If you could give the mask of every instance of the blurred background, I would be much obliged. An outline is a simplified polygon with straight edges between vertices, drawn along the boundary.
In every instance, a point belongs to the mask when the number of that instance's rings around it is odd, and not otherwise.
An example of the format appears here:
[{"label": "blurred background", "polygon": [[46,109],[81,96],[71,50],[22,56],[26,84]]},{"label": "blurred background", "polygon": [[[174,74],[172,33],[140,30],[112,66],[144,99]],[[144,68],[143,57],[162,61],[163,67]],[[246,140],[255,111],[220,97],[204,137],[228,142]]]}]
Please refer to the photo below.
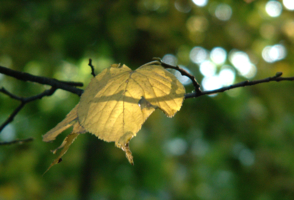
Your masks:
[{"label": "blurred background", "polygon": [[[168,200],[172,199],[227,200],[241,199],[266,200],[283,200],[294,199],[294,95],[293,90],[294,82],[272,82],[250,87],[234,89],[220,94],[185,100],[182,109],[172,118],[167,118],[160,110],[153,113],[130,144],[134,159],[135,166],[129,164],[123,152],[111,143],[105,143],[89,133],[80,135],[63,158],[62,162],[43,174],[55,157],[50,151],[58,147],[70,130],[66,131],[52,143],[44,143],[41,136],[60,122],[79,101],[79,96],[59,90],[52,96],[28,104],[0,134],[0,141],[11,141],[16,139],[35,138],[33,142],[20,145],[0,146],[0,200],[45,199],[77,199]],[[165,62],[183,67],[195,76],[204,90],[209,90],[246,80],[254,80],[273,76],[278,72],[283,72],[283,76],[294,76],[294,0],[277,1],[271,0],[150,0],[126,1],[110,0],[106,1],[58,0],[45,1],[23,0],[0,0],[0,65],[8,68],[33,74],[68,81],[83,82],[86,87],[91,78],[91,71],[87,64],[91,57],[97,73],[114,63],[123,63],[134,69],[156,57],[161,57]],[[23,82],[0,74],[0,86],[17,95],[26,97],[38,94],[49,87],[38,84]],[[0,93],[0,123],[3,123],[20,103]],[[191,83],[185,77],[175,74],[185,86],[188,93],[194,91]]]}]

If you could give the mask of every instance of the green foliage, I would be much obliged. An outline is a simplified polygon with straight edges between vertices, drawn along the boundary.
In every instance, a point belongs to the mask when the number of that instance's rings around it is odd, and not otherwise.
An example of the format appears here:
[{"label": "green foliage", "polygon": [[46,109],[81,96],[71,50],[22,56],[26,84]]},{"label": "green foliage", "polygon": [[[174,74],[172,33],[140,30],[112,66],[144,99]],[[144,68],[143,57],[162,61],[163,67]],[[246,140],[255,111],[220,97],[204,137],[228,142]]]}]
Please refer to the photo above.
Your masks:
[{"label": "green foliage", "polygon": [[[2,141],[34,137],[34,142],[22,145],[0,146],[0,199],[176,199],[293,199],[294,169],[294,132],[293,82],[281,82],[236,89],[214,96],[205,96],[195,99],[188,99],[184,101],[181,111],[172,119],[167,118],[160,112],[155,112],[146,122],[137,137],[129,144],[137,161],[134,166],[129,165],[124,154],[111,143],[105,143],[90,134],[81,135],[64,157],[62,162],[42,177],[43,173],[55,156],[47,154],[49,149],[55,149],[63,141],[61,136],[55,144],[43,144],[41,136],[61,121],[80,100],[75,95],[62,91],[57,91],[54,95],[29,104],[21,111],[12,124],[5,128],[0,135]],[[210,0],[206,6],[200,7],[189,1],[146,0],[134,1],[71,1],[67,0],[49,1],[22,1],[10,0],[1,2],[0,11],[0,65],[13,69],[43,76],[74,81],[81,81],[87,86],[91,78],[91,70],[86,64],[91,57],[97,73],[114,63],[124,63],[135,68],[155,57],[171,58],[172,62],[184,66],[192,72],[200,83],[205,79],[199,69],[199,65],[190,59],[189,54],[194,47],[200,47],[209,51],[216,47],[222,47],[229,55],[222,65],[216,64],[216,74],[220,73],[224,66],[235,73],[234,82],[271,76],[281,70],[285,76],[294,76],[293,65],[294,52],[293,11],[288,10],[281,4],[283,10],[280,16],[270,17],[265,9],[267,1],[221,1],[232,9],[232,16],[224,21],[216,10],[220,8],[220,1]],[[22,96],[29,96],[37,94],[47,88],[37,84],[25,83],[0,75],[0,84],[12,93]],[[234,64],[230,56],[239,50],[249,56],[251,64],[255,66],[256,72],[249,75],[239,70]],[[266,62],[262,54],[265,46],[282,45],[287,51],[286,57],[273,62]],[[0,94],[1,123],[9,116],[18,103]],[[186,85],[186,92],[193,90],[192,85]]]}]

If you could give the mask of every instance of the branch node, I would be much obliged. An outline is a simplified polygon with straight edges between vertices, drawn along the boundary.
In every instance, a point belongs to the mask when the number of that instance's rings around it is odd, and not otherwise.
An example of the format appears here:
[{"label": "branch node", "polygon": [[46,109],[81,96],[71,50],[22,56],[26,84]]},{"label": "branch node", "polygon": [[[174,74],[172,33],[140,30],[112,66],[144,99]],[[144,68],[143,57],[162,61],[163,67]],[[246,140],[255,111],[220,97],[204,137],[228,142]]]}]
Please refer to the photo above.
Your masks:
[{"label": "branch node", "polygon": [[281,72],[277,72],[275,76],[277,78],[282,76],[284,74]]},{"label": "branch node", "polygon": [[92,60],[90,57],[88,65],[91,67],[91,73],[94,78],[96,75],[94,71],[94,66],[92,64]]},{"label": "branch node", "polygon": [[156,61],[160,61],[158,62],[162,63],[162,61],[160,57],[153,57],[152,60]]}]

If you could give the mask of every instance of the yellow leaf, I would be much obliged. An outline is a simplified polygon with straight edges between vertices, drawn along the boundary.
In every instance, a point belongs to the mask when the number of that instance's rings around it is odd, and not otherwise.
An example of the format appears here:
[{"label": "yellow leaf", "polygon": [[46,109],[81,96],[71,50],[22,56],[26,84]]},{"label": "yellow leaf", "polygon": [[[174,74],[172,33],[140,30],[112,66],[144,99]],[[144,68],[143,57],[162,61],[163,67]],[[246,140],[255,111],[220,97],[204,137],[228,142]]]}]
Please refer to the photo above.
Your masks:
[{"label": "yellow leaf", "polygon": [[62,149],[58,157],[53,161],[49,167],[44,173],[45,174],[50,168],[56,164],[60,163],[62,160],[62,156],[66,153],[70,146],[74,141],[80,133],[84,133],[86,131],[80,125],[77,121],[73,126],[73,130],[64,140],[60,146],[56,149],[52,151],[54,155],[59,149]]},{"label": "yellow leaf", "polygon": [[158,61],[148,63],[133,71],[125,65],[115,64],[104,70],[94,78],[93,78],[81,97],[80,102],[66,117],[65,119],[43,136],[43,141],[47,142],[52,141],[63,131],[73,125],[73,132],[66,137],[61,145],[53,151],[54,155],[59,149],[62,149],[59,155],[51,164],[45,173],[53,166],[61,161],[62,156],[66,153],[69,147],[79,134],[89,131],[105,141],[113,142],[126,153],[126,157],[132,165],[133,159],[129,146],[130,139],[135,136],[145,121],[156,108],[161,109],[168,117],[172,117],[181,108],[185,93],[185,89],[181,83],[176,78],[176,77],[164,69]]},{"label": "yellow leaf", "polygon": [[161,109],[168,117],[172,117],[181,108],[185,93],[185,89],[181,83],[176,78],[176,77],[162,67],[158,61],[148,63],[133,71],[125,65],[115,64],[104,70],[94,78],[91,81],[81,97],[77,112],[79,121],[82,127],[99,138],[109,142],[115,142],[116,146],[124,150],[130,163],[134,162],[128,145],[131,138],[140,130],[142,125],[152,112],[157,108]]},{"label": "yellow leaf", "polygon": [[62,161],[62,157],[67,151],[69,147],[73,142],[79,134],[75,133],[72,133],[68,135],[64,140],[60,146],[56,149],[52,151],[55,154],[57,150],[61,149],[62,148],[63,148],[58,157],[53,161],[49,167],[44,173],[45,174],[50,168],[56,164],[60,163]]},{"label": "yellow leaf", "polygon": [[73,126],[74,123],[77,122],[77,110],[78,104],[67,114],[66,118],[59,123],[52,129],[49,131],[44,135],[43,136],[43,141],[45,142],[49,142],[55,140],[58,135],[65,130],[70,127]]},{"label": "yellow leaf", "polygon": [[59,155],[51,164],[44,174],[53,166],[61,161],[62,156],[66,153],[69,147],[78,135],[82,133],[84,133],[87,131],[82,127],[81,127],[78,121],[77,111],[78,103],[67,115],[65,119],[60,122],[59,124],[49,131],[44,135],[43,136],[43,141],[48,142],[55,140],[58,135],[65,130],[70,127],[73,126],[73,130],[71,134],[70,134],[66,137],[61,145],[56,149],[52,151],[54,154],[58,151],[56,150],[62,149],[62,150]]}]

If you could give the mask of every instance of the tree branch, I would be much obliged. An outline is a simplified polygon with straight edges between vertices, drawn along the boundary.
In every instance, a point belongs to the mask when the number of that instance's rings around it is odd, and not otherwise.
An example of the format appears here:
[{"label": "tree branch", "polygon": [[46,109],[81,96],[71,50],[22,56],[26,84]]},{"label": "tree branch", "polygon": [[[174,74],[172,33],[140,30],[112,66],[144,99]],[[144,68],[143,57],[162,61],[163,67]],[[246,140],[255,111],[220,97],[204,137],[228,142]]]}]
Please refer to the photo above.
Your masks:
[{"label": "tree branch", "polygon": [[49,85],[57,89],[62,89],[73,93],[78,95],[79,97],[83,92],[83,90],[81,89],[76,88],[73,86],[83,86],[83,83],[75,82],[71,82],[61,81],[54,79],[39,76],[35,76],[24,72],[20,72],[10,69],[0,66],[0,73],[10,76],[23,81],[27,81],[39,83],[45,85]]},{"label": "tree branch", "polygon": [[11,98],[12,98],[21,102],[21,103],[12,113],[0,127],[0,132],[10,123],[14,120],[14,118],[25,105],[26,104],[32,101],[43,98],[45,96],[50,96],[55,92],[57,88],[51,87],[51,89],[46,90],[43,92],[37,95],[25,98],[21,97],[19,97],[9,92],[4,88],[2,88],[4,87],[0,88],[0,92],[4,94],[5,94]]},{"label": "tree branch", "polygon": [[195,93],[189,93],[185,95],[185,99],[192,98],[200,97],[200,96],[212,94],[219,93],[232,89],[236,88],[241,87],[249,86],[258,84],[263,83],[275,81],[277,82],[284,81],[293,81],[294,77],[280,77],[282,76],[282,72],[277,72],[275,76],[266,78],[264,79],[252,81],[245,81],[228,86],[213,90],[207,91],[201,91],[200,88],[200,84],[196,81],[195,77],[186,71],[187,70],[182,69],[178,66],[173,66],[163,62],[160,58],[155,57],[153,60],[159,61],[161,65],[161,66],[179,71],[183,76],[187,76],[192,82],[195,89]]},{"label": "tree branch", "polygon": [[0,142],[0,146],[3,145],[19,144],[21,144],[33,141],[35,139],[33,138],[26,138],[28,139],[19,140],[15,140],[8,142]]},{"label": "tree branch", "polygon": [[200,96],[212,94],[219,93],[232,89],[242,87],[250,86],[262,83],[265,83],[274,81],[278,82],[283,81],[293,81],[294,79],[294,77],[279,77],[282,76],[282,72],[277,72],[275,76],[266,78],[264,79],[252,81],[245,81],[238,83],[225,87],[220,88],[215,90],[205,91],[200,92],[202,93],[190,93],[185,95],[185,99],[191,98],[195,98]]},{"label": "tree branch", "polygon": [[[43,98],[45,96],[50,96],[58,89],[62,89],[71,92],[80,96],[84,90],[73,87],[76,86],[83,86],[83,83],[73,82],[60,81],[55,79],[45,78],[47,77],[36,76],[26,73],[16,71],[0,66],[0,73],[16,78],[23,81],[27,81],[36,82],[42,84],[49,85],[52,87],[37,95],[25,98],[17,96],[9,92],[4,88],[0,88],[0,92],[8,96],[13,99],[17,100],[21,102],[20,104],[0,127],[0,133],[3,129],[3,128],[9,124],[23,107],[28,103],[35,100]],[[196,92],[190,93],[185,95],[185,99],[199,97],[205,95],[213,94],[223,92],[231,89],[259,84],[274,81],[278,82],[281,81],[293,81],[294,77],[281,77],[283,72],[279,72],[274,76],[259,80],[251,81],[245,81],[232,85],[214,90],[206,91],[201,91],[200,85],[192,74],[188,73],[186,70],[182,69],[178,66],[173,66],[162,62],[161,58],[153,58],[160,63],[162,67],[167,68],[173,69],[179,71],[183,76],[187,76],[192,82]],[[94,67],[90,58],[88,64],[91,68],[91,74],[95,77]]]},{"label": "tree branch", "polygon": [[82,89],[75,88],[75,86],[83,86],[83,83],[77,82],[73,82],[61,81],[54,79],[39,76],[35,76],[27,73],[21,72],[20,72],[0,66],[0,73],[10,76],[23,81],[27,81],[39,83],[45,85],[49,85],[52,87],[51,88],[37,95],[25,98],[23,97],[19,97],[9,92],[4,88],[0,88],[0,92],[7,95],[8,96],[13,99],[20,101],[21,103],[3,123],[0,127],[0,132],[10,123],[14,120],[14,118],[26,104],[32,101],[43,98],[45,96],[50,96],[58,89],[60,89],[71,92],[78,95],[79,96],[83,93]]}]

